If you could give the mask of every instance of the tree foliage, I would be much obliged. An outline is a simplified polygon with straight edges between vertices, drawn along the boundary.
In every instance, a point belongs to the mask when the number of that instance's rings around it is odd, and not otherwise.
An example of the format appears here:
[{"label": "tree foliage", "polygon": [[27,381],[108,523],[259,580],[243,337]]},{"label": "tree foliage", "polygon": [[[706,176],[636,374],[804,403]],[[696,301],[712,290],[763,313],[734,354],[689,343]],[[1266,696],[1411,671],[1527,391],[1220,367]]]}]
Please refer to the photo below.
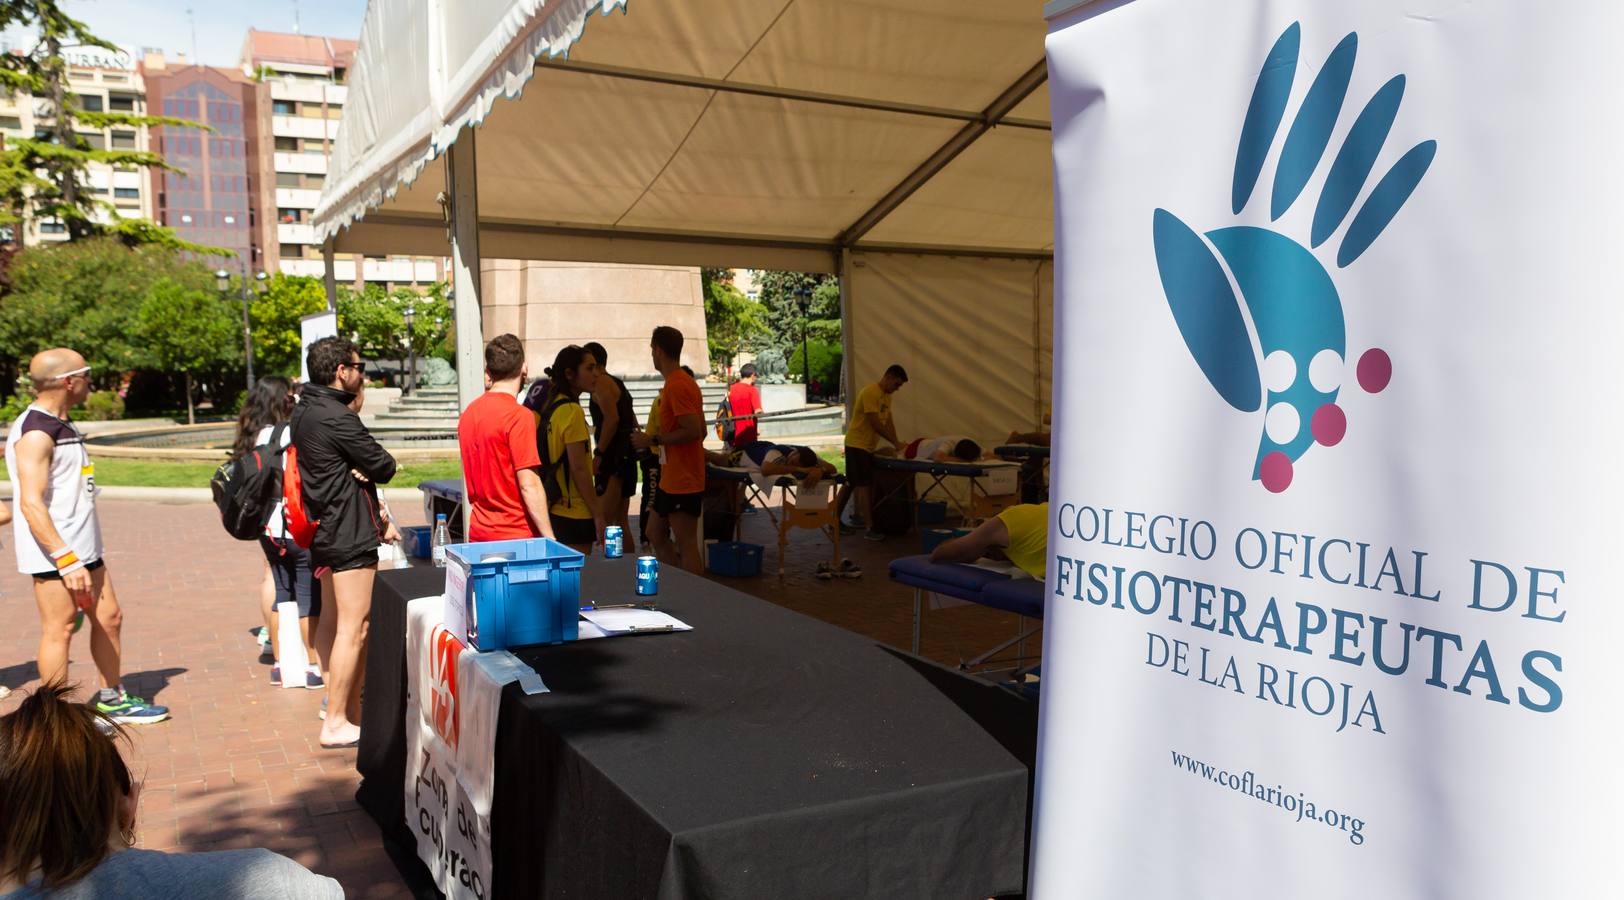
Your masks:
[{"label": "tree foliage", "polygon": [[806,345],[810,358],[810,375],[805,375],[806,369],[801,345],[796,347],[788,362],[788,374],[793,379],[807,384],[818,383],[823,394],[832,393],[839,383],[843,354],[840,344],[812,339]]},{"label": "tree foliage", "polygon": [[709,358],[714,368],[729,369],[735,356],[769,333],[763,320],[761,304],[749,299],[729,281],[716,280],[705,283],[705,315]]},{"label": "tree foliage", "polygon": [[411,306],[415,312],[409,347],[421,358],[455,355],[451,349],[453,314],[444,283],[435,283],[422,294],[404,286],[387,293],[379,284],[367,284],[360,293],[347,288],[340,288],[338,300],[338,326],[340,333],[350,336],[358,345],[363,356],[370,359],[402,359],[408,355],[408,338],[405,325],[405,310]]},{"label": "tree foliage", "polygon": [[63,12],[60,0],[10,0],[0,5],[0,29],[36,30],[40,38],[33,51],[0,54],[0,86],[14,93],[31,95],[50,130],[30,138],[7,141],[0,155],[0,225],[17,225],[27,216],[59,220],[66,226],[69,242],[97,236],[111,236],[131,246],[150,244],[212,256],[231,256],[231,251],[183,241],[170,230],[144,220],[124,219],[115,205],[89,192],[86,176],[92,162],[130,169],[162,169],[179,172],[154,152],[125,149],[93,149],[77,128],[100,130],[113,126],[167,126],[211,130],[201,124],[176,118],[123,112],[86,110],[73,101],[68,89],[64,47],[83,46],[121,52],[118,47],[92,33],[87,25]]},{"label": "tree foliage", "polygon": [[268,278],[265,290],[250,304],[250,319],[256,369],[261,374],[276,374],[294,378],[299,373],[302,336],[300,320],[305,316],[320,312],[327,308],[325,291],[321,279],[305,276],[290,276],[279,273]]},{"label": "tree foliage", "polygon": [[135,330],[139,338],[136,362],[143,367],[166,372],[180,372],[185,378],[188,422],[195,421],[193,406],[193,382],[199,372],[242,363],[241,347],[237,340],[238,321],[216,290],[184,284],[165,277],[156,281],[138,307]]}]

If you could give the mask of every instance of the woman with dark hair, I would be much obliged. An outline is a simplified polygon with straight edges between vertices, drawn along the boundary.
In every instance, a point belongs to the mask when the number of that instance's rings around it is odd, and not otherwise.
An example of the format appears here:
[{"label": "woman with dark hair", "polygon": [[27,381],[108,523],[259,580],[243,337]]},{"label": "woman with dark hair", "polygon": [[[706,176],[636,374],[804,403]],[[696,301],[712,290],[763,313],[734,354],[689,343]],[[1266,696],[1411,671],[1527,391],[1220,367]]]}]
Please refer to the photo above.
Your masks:
[{"label": "woman with dark hair", "polygon": [[[325,687],[313,640],[315,620],[320,614],[320,586],[312,574],[308,549],[300,547],[286,535],[282,506],[278,503],[259,542],[267,560],[267,571],[261,587],[261,610],[269,634],[272,657],[271,684],[280,685],[284,676],[280,666],[281,652],[277,608],[281,603],[294,602],[298,607],[300,636],[305,646],[307,664],[306,671],[285,673],[299,685],[313,690]],[[280,376],[261,377],[246,399],[239,415],[237,433],[232,453],[235,460],[258,446],[272,443],[284,450],[291,442],[290,421],[294,398],[290,381]]]},{"label": "woman with dark hair", "polygon": [[559,351],[552,366],[545,369],[548,383],[538,411],[538,447],[554,531],[558,541],[587,554],[592,552],[593,544],[602,540],[605,518],[595,487],[592,455],[588,445],[590,435],[579,399],[582,393],[590,394],[598,380],[598,364],[593,355],[580,346],[570,345]]},{"label": "woman with dark hair", "polygon": [[296,862],[261,848],[177,855],[133,848],[140,790],[116,744],[124,730],[94,708],[68,699],[69,687],[53,681],[39,687],[11,713],[0,718],[0,844],[0,900],[19,900],[115,897],[137,900],[168,900],[179,897],[241,898],[343,898],[342,888],[332,879],[314,875]]}]

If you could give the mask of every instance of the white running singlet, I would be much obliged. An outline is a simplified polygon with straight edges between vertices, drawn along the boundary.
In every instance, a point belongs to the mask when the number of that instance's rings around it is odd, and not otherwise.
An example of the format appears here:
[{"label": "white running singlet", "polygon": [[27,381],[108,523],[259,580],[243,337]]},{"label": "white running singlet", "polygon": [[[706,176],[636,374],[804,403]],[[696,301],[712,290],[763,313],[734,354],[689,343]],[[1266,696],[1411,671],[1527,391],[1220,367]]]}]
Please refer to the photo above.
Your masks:
[{"label": "white running singlet", "polygon": [[[55,443],[44,497],[51,521],[64,541],[85,564],[102,558],[103,545],[95,507],[96,489],[93,466],[85,449],[83,436],[69,420],[60,419],[33,404],[12,425],[8,435],[5,456],[14,498],[20,497],[16,451],[18,440],[32,431],[44,431]],[[56,566],[34,537],[19,509],[14,516],[14,541],[19,572],[26,574],[54,573]]]}]

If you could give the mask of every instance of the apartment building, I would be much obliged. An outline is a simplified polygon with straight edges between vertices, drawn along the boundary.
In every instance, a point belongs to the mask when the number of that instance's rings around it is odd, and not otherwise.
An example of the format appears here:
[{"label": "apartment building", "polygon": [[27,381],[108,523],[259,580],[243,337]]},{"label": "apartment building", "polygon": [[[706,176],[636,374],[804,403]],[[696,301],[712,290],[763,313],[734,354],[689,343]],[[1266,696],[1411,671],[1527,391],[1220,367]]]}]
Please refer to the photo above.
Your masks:
[{"label": "apartment building", "polygon": [[[68,91],[82,108],[93,111],[146,112],[147,104],[142,76],[128,52],[114,53],[97,49],[67,53]],[[154,208],[148,180],[142,170],[92,163],[85,175],[85,188],[94,196],[112,203],[121,218],[153,218]],[[25,93],[0,92],[0,134],[8,141],[47,137],[55,124],[40,99]],[[151,150],[150,135],[145,127],[118,126],[99,130],[82,125],[76,129],[93,149]],[[29,217],[22,238],[24,245],[65,240],[67,229],[62,221]],[[103,209],[96,218],[111,222],[113,213]]]},{"label": "apartment building", "polygon": [[160,53],[148,53],[141,64],[150,108],[154,113],[199,123],[207,129],[164,126],[150,128],[152,146],[176,171],[153,169],[148,172],[155,221],[174,230],[183,240],[231,250],[236,255],[219,263],[233,269],[246,266],[248,272],[277,270],[275,228],[266,212],[270,207],[273,176],[267,156],[259,151],[269,132],[270,113],[266,88],[238,70],[167,62]]},{"label": "apartment building", "polygon": [[[324,184],[347,93],[344,78],[357,44],[353,40],[249,30],[241,52],[243,70],[266,85],[270,102],[269,146],[261,145],[261,152],[269,159],[273,177],[276,268],[287,274],[322,276],[322,253],[311,221]],[[342,255],[335,259],[335,278],[359,287],[368,282],[391,288],[402,286],[422,287],[445,278],[445,259],[403,256],[366,257]]]}]

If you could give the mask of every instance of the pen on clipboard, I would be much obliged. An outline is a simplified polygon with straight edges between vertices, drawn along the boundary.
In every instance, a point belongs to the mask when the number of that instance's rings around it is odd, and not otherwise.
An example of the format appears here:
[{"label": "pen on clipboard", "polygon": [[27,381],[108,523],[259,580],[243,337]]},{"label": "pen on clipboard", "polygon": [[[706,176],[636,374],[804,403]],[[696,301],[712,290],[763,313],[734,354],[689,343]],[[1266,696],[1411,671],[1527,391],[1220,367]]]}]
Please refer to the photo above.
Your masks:
[{"label": "pen on clipboard", "polygon": [[655,608],[655,603],[624,603],[622,604],[591,604],[579,607],[580,611],[584,612],[614,609],[651,609]]}]

